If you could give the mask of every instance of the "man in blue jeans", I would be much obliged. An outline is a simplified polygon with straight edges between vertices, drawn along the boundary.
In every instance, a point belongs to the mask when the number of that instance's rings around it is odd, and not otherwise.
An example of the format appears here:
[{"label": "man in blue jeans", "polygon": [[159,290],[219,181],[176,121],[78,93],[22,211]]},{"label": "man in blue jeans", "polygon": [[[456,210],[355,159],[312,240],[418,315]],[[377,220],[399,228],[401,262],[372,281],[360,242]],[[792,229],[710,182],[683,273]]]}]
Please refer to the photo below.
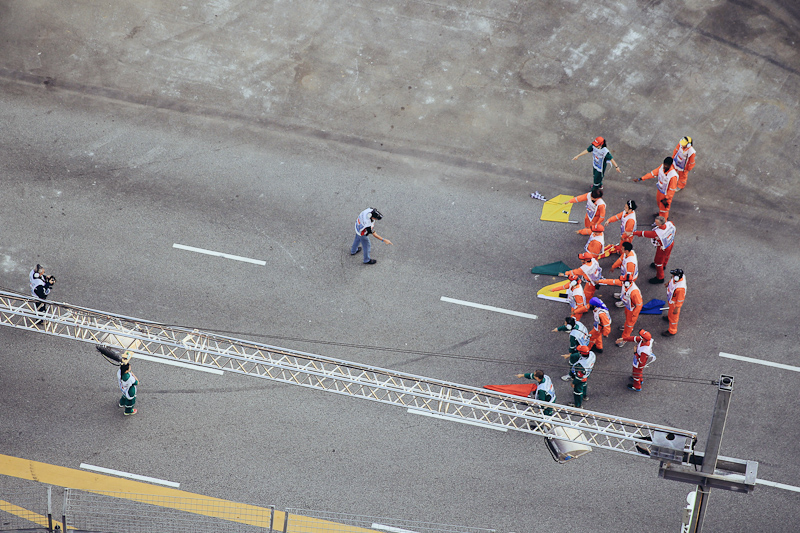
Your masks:
[{"label": "man in blue jeans", "polygon": [[369,238],[370,233],[378,239],[387,244],[393,244],[388,239],[384,239],[374,232],[374,225],[376,220],[382,220],[382,215],[378,210],[373,208],[368,208],[360,213],[355,224],[355,237],[349,254],[354,255],[363,249],[363,263],[371,265],[377,262],[375,259],[370,258],[370,250],[371,246]]}]

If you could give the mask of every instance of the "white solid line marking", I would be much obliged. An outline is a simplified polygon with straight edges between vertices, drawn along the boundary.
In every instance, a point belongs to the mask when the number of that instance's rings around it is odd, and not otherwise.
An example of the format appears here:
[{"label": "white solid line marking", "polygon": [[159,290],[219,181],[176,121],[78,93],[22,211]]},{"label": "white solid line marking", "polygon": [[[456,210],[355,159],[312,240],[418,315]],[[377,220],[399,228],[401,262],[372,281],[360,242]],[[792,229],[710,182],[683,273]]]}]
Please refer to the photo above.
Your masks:
[{"label": "white solid line marking", "polygon": [[471,302],[454,299],[443,296],[439,300],[447,302],[482,309],[531,319],[536,319],[539,318],[535,315],[495,307]]},{"label": "white solid line marking", "polygon": [[797,367],[779,363],[776,363],[748,357],[740,356],[723,352],[719,352],[719,356],[726,358],[732,359],[764,365],[793,371],[800,372],[800,367]]},{"label": "white solid line marking", "polygon": [[371,525],[371,529],[379,530],[382,531],[386,531],[390,533],[417,533],[409,530],[402,529],[395,527],[374,523]]},{"label": "white solid line marking", "polygon": [[262,266],[266,265],[265,261],[248,258],[225,253],[208,250],[174,243],[172,248],[175,248],[205,254],[250,263]]},{"label": "white solid line marking", "polygon": [[773,487],[796,492],[800,492],[800,487],[769,481],[765,480],[757,479],[755,484],[759,484]]},{"label": "white solid line marking", "polygon": [[174,366],[220,375],[225,375],[222,370],[199,365],[195,365],[188,363],[163,359],[134,353],[131,357],[143,360],[153,362]]},{"label": "white solid line marking", "polygon": [[92,465],[81,463],[80,468],[123,477],[137,480],[160,484],[176,488],[179,488],[180,484],[178,483],[140,475],[120,471]]},{"label": "white solid line marking", "polygon": [[421,415],[445,420],[454,421],[470,425],[473,425],[486,428],[504,432],[508,432],[507,428],[501,427],[497,427],[484,423],[456,418],[426,411],[409,408],[406,411],[411,414]]}]

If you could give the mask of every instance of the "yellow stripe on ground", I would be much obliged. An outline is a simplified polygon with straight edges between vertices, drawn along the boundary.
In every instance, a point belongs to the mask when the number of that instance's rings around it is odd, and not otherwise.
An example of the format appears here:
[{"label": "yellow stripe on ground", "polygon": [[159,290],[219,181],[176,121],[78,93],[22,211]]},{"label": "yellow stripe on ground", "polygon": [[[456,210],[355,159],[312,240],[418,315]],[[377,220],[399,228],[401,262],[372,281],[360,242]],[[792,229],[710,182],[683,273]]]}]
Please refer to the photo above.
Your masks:
[{"label": "yellow stripe on ground", "polygon": [[3,511],[34,523],[45,528],[49,527],[49,522],[48,518],[6,501],[0,500],[0,511]]},{"label": "yellow stripe on ground", "polygon": [[[0,474],[66,488],[76,489],[99,494],[110,492],[129,494],[114,494],[114,496],[197,514],[260,527],[269,527],[269,509],[261,507],[230,501],[152,484],[28,460],[0,454]],[[303,517],[304,525],[291,525],[287,533],[312,533],[321,531],[343,533],[376,533],[375,530],[355,527],[313,518]],[[285,518],[285,512],[275,510],[274,516],[274,529],[281,532]],[[198,509],[198,500],[204,500],[211,504],[208,509]],[[266,512],[266,519],[250,518]],[[225,504],[225,509],[221,510],[220,504]],[[240,512],[240,517],[230,515]],[[161,501],[155,497],[163,497]]]}]

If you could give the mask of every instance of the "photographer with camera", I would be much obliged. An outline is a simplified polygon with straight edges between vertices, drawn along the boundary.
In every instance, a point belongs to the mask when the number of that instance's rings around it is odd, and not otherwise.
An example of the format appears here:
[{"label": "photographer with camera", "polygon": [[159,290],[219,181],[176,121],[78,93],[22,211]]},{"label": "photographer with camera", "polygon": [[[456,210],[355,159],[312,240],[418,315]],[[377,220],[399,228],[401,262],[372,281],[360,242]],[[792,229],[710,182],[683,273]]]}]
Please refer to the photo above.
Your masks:
[{"label": "photographer with camera", "polygon": [[[45,275],[45,269],[41,265],[37,264],[35,268],[31,271],[29,276],[32,296],[45,300],[48,296],[52,287],[56,282],[55,276],[49,275],[51,276]],[[42,312],[46,309],[47,305],[43,302],[37,307],[37,311]]]}]

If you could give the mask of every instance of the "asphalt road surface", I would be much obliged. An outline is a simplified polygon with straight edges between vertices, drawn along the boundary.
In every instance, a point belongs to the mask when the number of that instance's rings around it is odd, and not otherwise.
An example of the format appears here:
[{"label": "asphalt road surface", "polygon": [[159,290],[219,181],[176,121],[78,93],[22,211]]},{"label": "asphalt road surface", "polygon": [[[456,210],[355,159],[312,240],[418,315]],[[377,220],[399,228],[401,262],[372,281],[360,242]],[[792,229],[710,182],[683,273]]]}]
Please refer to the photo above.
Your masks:
[{"label": "asphalt road surface", "polygon": [[[550,332],[567,315],[567,306],[535,298],[537,289],[556,280],[530,274],[531,266],[562,260],[575,267],[585,241],[574,225],[539,221],[541,203],[529,194],[580,194],[589,190],[589,162],[570,159],[604,131],[624,173],[608,172],[604,192],[612,214],[630,197],[640,205],[640,223],[648,225],[655,207],[655,184],[630,181],[655,167],[685,133],[695,137],[699,162],[671,211],[678,233],[669,267],[685,269],[689,286],[677,337],[664,339],[661,318],[643,316],[638,324],[655,332],[657,361],[647,372],[644,393],[625,389],[633,348],[608,345],[589,383],[588,409],[697,431],[704,447],[720,373],[736,377],[721,454],[759,462],[759,479],[798,486],[797,371],[719,357],[724,352],[800,368],[797,326],[800,318],[791,294],[800,271],[797,170],[799,73],[797,8],[792,5],[692,0],[674,8],[659,2],[548,2],[348,4],[217,2],[199,7],[170,2],[121,7],[78,3],[8,2],[0,4],[0,267],[0,287],[27,293],[27,274],[38,261],[59,278],[51,298],[82,306],[230,335],[469,385],[519,382],[513,374],[542,368],[554,378],[560,404],[570,400],[570,388],[562,382],[567,336]],[[410,415],[402,409],[242,376],[219,376],[137,361],[139,415],[121,416],[114,368],[81,343],[3,328],[0,332],[0,449],[4,454],[76,468],[87,463],[178,482],[184,490],[249,503],[468,525],[518,533],[541,531],[676,531],[689,485],[658,479],[656,461],[598,450],[566,466],[554,463],[538,438]],[[705,531],[793,531],[800,516],[797,492],[761,485],[750,495],[712,491]],[[372,267],[349,255],[356,214],[370,205],[385,214],[376,229],[395,245],[374,242]],[[663,286],[648,285],[652,248],[646,239],[637,239],[644,299],[664,298]],[[442,302],[442,296],[538,315],[532,320]],[[175,243],[263,260],[263,266],[175,249]],[[612,328],[624,320],[614,307]]]}]

